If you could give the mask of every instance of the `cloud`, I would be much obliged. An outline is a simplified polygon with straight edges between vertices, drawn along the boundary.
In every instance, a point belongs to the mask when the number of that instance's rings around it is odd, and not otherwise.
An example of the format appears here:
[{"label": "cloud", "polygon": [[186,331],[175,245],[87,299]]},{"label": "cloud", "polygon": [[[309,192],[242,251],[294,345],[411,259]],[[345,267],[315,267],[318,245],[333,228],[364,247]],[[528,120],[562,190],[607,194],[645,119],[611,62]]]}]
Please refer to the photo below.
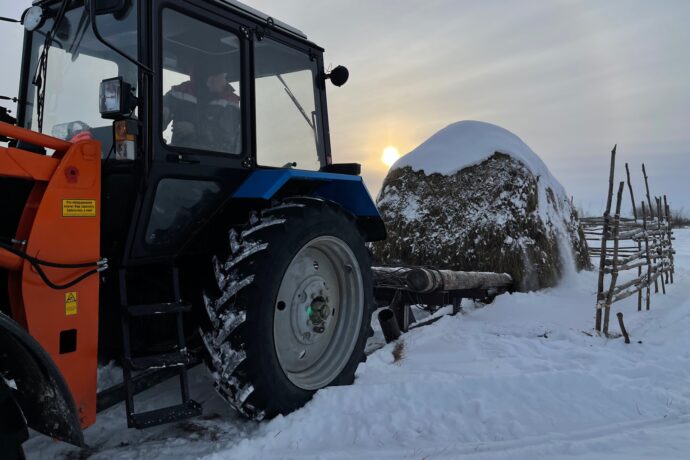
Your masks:
[{"label": "cloud", "polygon": [[[350,82],[342,88],[328,87],[332,142],[335,161],[365,163],[365,177],[372,192],[376,193],[387,170],[378,163],[383,148],[390,143],[408,152],[447,124],[464,119],[479,119],[498,124],[520,135],[545,161],[577,199],[596,201],[599,170],[606,169],[608,152],[614,143],[622,145],[621,155],[630,155],[630,162],[645,159],[658,172],[659,186],[673,192],[675,200],[690,208],[686,182],[690,163],[690,85],[686,84],[690,69],[690,26],[690,1],[651,2],[642,0],[581,1],[551,0],[532,1],[384,0],[373,1],[247,0],[249,4],[305,31],[310,38],[327,49],[325,63],[348,65],[351,72]],[[6,25],[0,29],[3,62],[19,62],[20,34],[17,27]],[[0,92],[15,94],[17,86],[16,66],[0,74]],[[12,4],[5,14],[20,13],[22,7]]]}]

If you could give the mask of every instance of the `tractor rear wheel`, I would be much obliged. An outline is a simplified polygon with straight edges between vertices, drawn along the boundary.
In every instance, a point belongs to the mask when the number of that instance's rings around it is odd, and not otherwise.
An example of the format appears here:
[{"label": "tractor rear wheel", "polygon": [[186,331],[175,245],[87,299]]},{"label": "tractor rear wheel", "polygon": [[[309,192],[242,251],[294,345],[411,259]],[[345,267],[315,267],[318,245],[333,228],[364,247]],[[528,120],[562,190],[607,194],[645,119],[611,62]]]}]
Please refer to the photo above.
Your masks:
[{"label": "tractor rear wheel", "polygon": [[0,375],[0,455],[3,459],[12,460],[21,460],[25,459],[22,443],[28,439],[28,431],[20,409],[14,400],[11,390]]},{"label": "tractor rear wheel", "polygon": [[201,332],[209,354],[209,364],[218,392],[243,415],[256,419],[289,413],[304,405],[318,388],[352,383],[359,363],[365,360],[364,348],[371,331],[370,323],[373,287],[369,255],[354,219],[336,205],[311,198],[288,200],[255,216],[242,232],[231,231],[228,251],[214,258],[216,280],[221,294],[218,298],[206,297],[206,307],[212,326]]}]

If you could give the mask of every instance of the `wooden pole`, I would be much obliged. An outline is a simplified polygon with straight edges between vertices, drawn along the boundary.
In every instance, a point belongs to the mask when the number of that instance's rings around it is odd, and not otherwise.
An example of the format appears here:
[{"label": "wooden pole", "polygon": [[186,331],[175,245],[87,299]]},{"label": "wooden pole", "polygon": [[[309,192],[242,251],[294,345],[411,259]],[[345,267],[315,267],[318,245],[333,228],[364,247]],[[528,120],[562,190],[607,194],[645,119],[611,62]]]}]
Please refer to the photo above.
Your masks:
[{"label": "wooden pole", "polygon": [[[628,162],[624,165],[626,169],[627,183],[630,195],[632,206],[633,215],[636,222],[637,222],[638,218],[637,214],[636,203],[634,196],[634,192],[631,184],[631,180],[629,166]],[[638,311],[642,311],[642,289],[638,289]],[[638,279],[640,279],[642,275],[642,268],[641,264],[638,268]],[[642,248],[642,243],[638,238],[638,252],[641,252]],[[618,320],[622,322],[622,319]]]},{"label": "wooden pole", "polygon": [[[637,223],[638,218],[636,206],[636,202],[634,196],[634,192],[631,183],[631,179],[629,167],[628,162],[625,165],[626,170],[627,182],[631,200],[634,219]],[[638,292],[638,311],[642,311],[642,291],[641,288]],[[638,238],[638,252],[642,252],[642,243]],[[642,275],[642,267],[638,265],[638,280]]]},{"label": "wooden pole", "polygon": [[629,335],[628,334],[623,321],[623,313],[618,311],[617,316],[618,320],[621,331],[624,337],[625,343],[628,344],[630,343]]},{"label": "wooden pole", "polygon": [[616,157],[617,143],[613,148],[611,152],[609,185],[606,210],[610,213],[611,205],[612,207],[614,181],[615,167],[615,159]]},{"label": "wooden pole", "polygon": [[601,241],[600,262],[597,295],[597,305],[595,327],[597,331],[602,331],[602,304],[604,300],[604,288],[605,264],[607,248],[607,242],[610,220],[610,212],[612,203],[613,191],[613,185],[615,169],[615,161],[617,145],[614,146],[611,152],[610,168],[608,193],[606,209],[603,218],[603,225]]},{"label": "wooden pole", "polygon": [[625,183],[621,180],[617,195],[616,210],[614,218],[613,231],[613,236],[614,248],[612,262],[611,280],[606,300],[603,327],[603,334],[608,335],[610,308],[613,300],[613,296],[618,276],[618,258],[620,213],[621,209]]},{"label": "wooden pole", "polygon": [[647,272],[646,295],[646,310],[650,310],[650,291],[652,271],[651,263],[651,259],[649,249],[649,241],[648,237],[646,233],[647,229],[647,215],[645,203],[643,200],[641,204],[643,216],[643,227],[645,231],[645,248],[647,263]]},{"label": "wooden pole", "polygon": [[674,275],[675,267],[673,249],[673,237],[672,222],[672,218],[670,210],[670,206],[668,203],[666,194],[664,197],[664,204],[666,211],[667,227],[669,247],[670,269],[670,283],[673,284],[674,282]]},{"label": "wooden pole", "polygon": [[636,203],[635,201],[633,189],[631,183],[629,167],[628,163],[626,163],[625,166],[626,169],[627,183],[630,195],[632,205],[633,215],[636,222],[637,220],[637,216]]},{"label": "wooden pole", "polygon": [[[643,162],[642,169],[645,183],[647,203],[649,207],[649,211],[650,223],[654,220],[654,208],[651,201],[650,190],[649,192],[648,176],[647,176],[645,164]],[[654,279],[655,293],[658,293],[659,290],[657,277],[655,275]],[[656,258],[654,257],[653,261],[656,266]]]},{"label": "wooden pole", "polygon": [[[657,247],[658,259],[661,266],[661,273],[659,277],[661,281],[662,291],[665,296],[666,292],[665,283],[666,261],[666,258],[662,252],[663,248],[664,235],[661,232],[661,236],[657,237],[658,244]],[[657,229],[660,233],[662,228],[661,223],[662,213],[661,198],[656,196],[655,199],[657,206]]]},{"label": "wooden pole", "polygon": [[664,265],[664,276],[666,286],[670,283],[670,263],[669,254],[666,252],[669,244],[668,237],[668,220],[666,212],[666,206],[664,205],[663,198],[665,197],[659,196],[659,206],[661,210],[662,222],[663,231],[661,237],[661,248]]},{"label": "wooden pole", "polygon": [[650,214],[649,216],[653,221],[654,216],[651,199],[649,190],[648,177],[646,171],[646,169],[644,163],[642,164],[642,168],[645,184],[646,192],[646,196]]}]

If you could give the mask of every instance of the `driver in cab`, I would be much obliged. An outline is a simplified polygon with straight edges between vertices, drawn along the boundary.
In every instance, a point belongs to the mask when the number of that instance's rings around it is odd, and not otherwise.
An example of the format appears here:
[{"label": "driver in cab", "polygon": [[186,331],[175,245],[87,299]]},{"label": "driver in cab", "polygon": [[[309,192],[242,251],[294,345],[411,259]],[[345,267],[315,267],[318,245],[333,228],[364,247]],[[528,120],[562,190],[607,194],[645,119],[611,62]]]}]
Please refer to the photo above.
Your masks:
[{"label": "driver in cab", "polygon": [[227,80],[227,72],[221,67],[215,66],[195,67],[190,74],[190,80],[174,86],[164,95],[163,112],[163,131],[172,123],[172,137],[170,145],[178,147],[185,147],[229,153],[239,153],[241,146],[240,98],[233,87]]}]

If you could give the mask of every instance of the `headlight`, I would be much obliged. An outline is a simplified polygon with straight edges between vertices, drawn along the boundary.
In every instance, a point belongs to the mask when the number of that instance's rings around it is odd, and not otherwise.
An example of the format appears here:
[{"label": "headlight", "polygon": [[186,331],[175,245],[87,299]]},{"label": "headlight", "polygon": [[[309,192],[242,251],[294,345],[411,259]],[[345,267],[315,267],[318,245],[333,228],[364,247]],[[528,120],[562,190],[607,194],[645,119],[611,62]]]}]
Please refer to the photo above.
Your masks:
[{"label": "headlight", "polygon": [[39,6],[33,6],[24,11],[22,16],[21,21],[27,31],[31,32],[37,28],[42,24],[44,17],[43,9]]},{"label": "headlight", "polygon": [[129,116],[136,106],[136,98],[132,93],[131,85],[123,81],[122,76],[108,79],[101,81],[100,88],[99,109],[102,117],[108,119],[112,119]]}]

